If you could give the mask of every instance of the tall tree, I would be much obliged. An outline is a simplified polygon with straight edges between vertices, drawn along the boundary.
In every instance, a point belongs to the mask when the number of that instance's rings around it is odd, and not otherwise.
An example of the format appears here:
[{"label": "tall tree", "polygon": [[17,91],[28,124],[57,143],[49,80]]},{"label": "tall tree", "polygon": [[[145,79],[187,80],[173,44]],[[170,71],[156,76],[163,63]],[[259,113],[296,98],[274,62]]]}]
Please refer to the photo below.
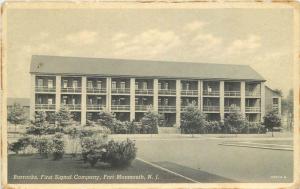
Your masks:
[{"label": "tall tree", "polygon": [[263,125],[269,130],[271,130],[272,134],[272,138],[274,135],[273,133],[274,127],[280,127],[281,125],[281,120],[277,112],[275,111],[271,111],[269,112],[264,116],[263,121]]},{"label": "tall tree", "polygon": [[63,107],[56,113],[55,118],[57,127],[62,130],[63,129],[68,126],[72,125],[73,121],[73,117],[70,111],[67,110],[67,109]]},{"label": "tall tree", "polygon": [[156,134],[158,133],[158,127],[162,119],[162,118],[161,114],[159,114],[151,110],[148,110],[142,118],[141,121],[142,125],[147,129],[147,133]]},{"label": "tall tree", "polygon": [[8,113],[8,117],[7,118],[10,123],[15,125],[15,129],[18,124],[22,124],[26,123],[27,120],[25,110],[20,104],[14,103],[12,107],[9,111]]},{"label": "tall tree", "polygon": [[244,117],[241,113],[240,111],[236,110],[234,110],[234,111],[228,114],[224,119],[224,125],[228,128],[230,128],[231,132],[233,132],[237,134],[237,133],[241,132],[241,130],[244,126],[245,122],[245,118]]},{"label": "tall tree", "polygon": [[35,113],[35,119],[31,121],[31,123],[29,127],[27,127],[27,134],[31,134],[40,136],[41,135],[45,134],[47,132],[49,125],[46,119],[46,112],[42,111],[38,111],[36,112]]}]

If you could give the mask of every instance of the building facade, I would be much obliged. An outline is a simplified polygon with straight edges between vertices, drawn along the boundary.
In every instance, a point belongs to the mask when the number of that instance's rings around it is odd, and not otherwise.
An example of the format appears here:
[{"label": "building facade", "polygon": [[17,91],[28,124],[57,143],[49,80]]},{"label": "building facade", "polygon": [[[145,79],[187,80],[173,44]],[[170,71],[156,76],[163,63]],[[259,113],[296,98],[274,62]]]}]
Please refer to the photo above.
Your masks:
[{"label": "building facade", "polygon": [[[85,125],[87,120],[93,120],[100,111],[106,110],[116,114],[118,120],[139,121],[149,109],[164,115],[164,126],[179,127],[181,115],[188,105],[193,104],[207,114],[207,119],[222,121],[227,114],[237,109],[251,122],[260,122],[265,114],[266,110],[266,91],[265,80],[249,66],[194,63],[170,62],[155,61],[87,58],[48,56],[33,56],[30,70],[31,76],[31,98],[30,115],[33,120],[35,111],[44,111],[52,113],[64,107],[71,111],[75,119]],[[274,98],[280,99],[280,95]],[[277,109],[282,108],[278,104]],[[277,101],[272,99],[272,103]]]}]

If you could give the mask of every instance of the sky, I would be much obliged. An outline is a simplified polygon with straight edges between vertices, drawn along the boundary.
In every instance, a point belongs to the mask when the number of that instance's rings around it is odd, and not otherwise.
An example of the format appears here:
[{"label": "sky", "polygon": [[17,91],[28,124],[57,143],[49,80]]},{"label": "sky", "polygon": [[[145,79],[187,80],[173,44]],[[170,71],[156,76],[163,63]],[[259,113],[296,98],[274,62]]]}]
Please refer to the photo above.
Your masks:
[{"label": "sky", "polygon": [[285,96],[292,87],[293,75],[292,67],[293,55],[293,25],[292,21],[293,15],[291,9],[163,9],[70,9],[66,10],[56,9],[49,10],[27,9],[8,9],[7,28],[7,45],[8,97],[21,98],[30,98],[30,76],[29,71],[31,56],[35,54],[84,57],[115,58],[198,62],[203,63],[238,64],[249,65],[265,78],[269,87],[282,90]]}]

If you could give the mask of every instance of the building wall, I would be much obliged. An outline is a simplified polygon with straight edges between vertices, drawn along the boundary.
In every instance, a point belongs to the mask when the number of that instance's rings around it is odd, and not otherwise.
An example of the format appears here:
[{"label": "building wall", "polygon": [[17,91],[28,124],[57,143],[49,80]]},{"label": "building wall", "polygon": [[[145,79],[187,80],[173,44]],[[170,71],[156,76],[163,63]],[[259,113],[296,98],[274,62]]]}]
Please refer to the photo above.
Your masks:
[{"label": "building wall", "polygon": [[[77,96],[75,101],[69,100],[67,106],[70,111],[80,113],[82,126],[86,123],[87,113],[94,113],[103,110],[111,111],[117,113],[123,118],[128,115],[128,120],[134,120],[137,112],[139,116],[150,108],[157,112],[166,114],[171,122],[175,122],[174,126],[180,127],[180,116],[188,102],[194,102],[195,105],[210,117],[217,119],[223,120],[225,115],[230,112],[232,108],[239,108],[247,118],[247,114],[256,114],[250,117],[263,117],[265,110],[265,103],[269,106],[269,99],[265,101],[265,97],[269,97],[269,90],[264,95],[264,86],[262,82],[250,83],[246,81],[225,81],[221,80],[207,81],[206,80],[172,79],[142,78],[129,78],[84,76],[55,76],[55,81],[54,90],[48,90],[46,85],[41,91],[36,88],[36,78],[47,78],[47,76],[39,77],[32,75],[32,84],[30,114],[32,119],[37,106],[35,98],[37,94],[41,96],[46,96],[50,94],[55,96],[54,106],[43,106],[45,111],[58,111],[64,101],[62,96]],[[105,99],[100,101],[102,104],[89,104],[90,97]],[[258,99],[254,108],[246,106],[248,99]],[[93,82],[92,89],[87,83],[92,80],[94,81],[101,80],[102,89],[98,88],[97,82]],[[63,88],[62,80],[69,80],[67,89]],[[257,87],[250,87],[252,91],[248,92],[250,84]],[[143,104],[143,98],[149,101]],[[256,90],[256,96],[252,95]],[[74,80],[77,84],[73,85]],[[77,89],[71,87],[77,86]],[[135,86],[139,87],[138,91]],[[257,91],[260,91],[259,95]]]}]

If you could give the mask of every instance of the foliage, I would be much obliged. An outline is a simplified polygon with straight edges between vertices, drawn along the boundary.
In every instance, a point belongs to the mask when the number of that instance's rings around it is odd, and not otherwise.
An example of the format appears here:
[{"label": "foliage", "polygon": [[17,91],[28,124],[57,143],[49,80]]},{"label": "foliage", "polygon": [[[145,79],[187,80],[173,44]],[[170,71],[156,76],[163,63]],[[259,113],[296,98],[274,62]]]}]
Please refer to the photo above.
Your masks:
[{"label": "foliage", "polygon": [[152,134],[157,134],[158,132],[158,126],[161,122],[162,118],[162,115],[150,110],[148,110],[142,118],[141,121],[142,127],[141,129],[143,133]]},{"label": "foliage", "polygon": [[14,142],[9,145],[9,150],[16,153],[17,154],[19,154],[19,151],[24,150],[25,150],[25,149],[29,144],[30,146],[30,137],[26,136],[20,138],[15,142]]},{"label": "foliage", "polygon": [[285,115],[287,119],[286,122],[287,120],[287,126],[288,130],[292,131],[293,125],[293,109],[294,109],[293,90],[291,89],[288,94],[287,97],[282,99],[282,114],[286,114]]},{"label": "foliage", "polygon": [[196,106],[192,105],[190,105],[184,110],[186,111],[182,113],[181,120],[181,129],[183,133],[195,134],[196,133],[202,132],[206,125],[206,120],[205,122],[206,115],[199,110]]},{"label": "foliage", "polygon": [[60,133],[56,133],[52,139],[52,144],[51,148],[53,156],[53,159],[56,160],[62,159],[64,152],[64,138],[63,140],[64,135]]},{"label": "foliage", "polygon": [[127,141],[117,142],[113,140],[109,141],[107,145],[106,146],[106,152],[102,159],[104,162],[108,162],[113,167],[126,167],[130,165],[135,158],[136,156],[137,148],[135,147],[135,143],[129,139],[125,140]]},{"label": "foliage", "polygon": [[57,127],[61,129],[61,130],[66,127],[71,125],[73,121],[72,115],[66,108],[62,107],[55,115],[55,118]]},{"label": "foliage", "polygon": [[84,162],[89,162],[92,167],[96,164],[99,159],[101,159],[105,148],[104,144],[105,145],[107,141],[107,135],[98,136],[94,135],[95,136],[85,137],[81,138],[82,157]]},{"label": "foliage", "polygon": [[115,119],[115,115],[113,113],[105,111],[101,111],[98,115],[99,119],[98,117],[97,123],[104,126],[108,128],[113,132],[114,128],[113,130],[114,123],[113,125]]},{"label": "foliage", "polygon": [[220,122],[216,121],[207,121],[205,125],[206,134],[207,133],[221,133],[222,131],[222,124]]},{"label": "foliage", "polygon": [[276,111],[272,111],[268,112],[264,117],[263,120],[263,124],[265,127],[267,129],[272,131],[272,137],[273,135],[273,131],[274,127],[281,127],[281,119]]},{"label": "foliage", "polygon": [[25,110],[20,104],[14,103],[8,114],[8,121],[12,124],[16,125],[19,124],[24,124],[26,121],[27,120]]},{"label": "foliage", "polygon": [[30,126],[26,128],[26,132],[27,134],[40,135],[46,134],[49,129],[49,124],[46,120],[46,113],[43,111],[39,111],[35,113],[35,118],[33,122],[32,120]]},{"label": "foliage", "polygon": [[50,137],[44,136],[40,136],[42,137],[34,137],[32,140],[32,141],[31,145],[38,150],[39,153],[42,157],[47,158],[49,157],[47,156],[51,153],[52,149],[52,141],[48,138]]},{"label": "foliage", "polygon": [[244,117],[243,116],[239,111],[234,111],[236,112],[229,113],[224,119],[224,126],[230,128],[230,132],[235,134],[240,133],[242,128],[244,127],[245,121]]}]

